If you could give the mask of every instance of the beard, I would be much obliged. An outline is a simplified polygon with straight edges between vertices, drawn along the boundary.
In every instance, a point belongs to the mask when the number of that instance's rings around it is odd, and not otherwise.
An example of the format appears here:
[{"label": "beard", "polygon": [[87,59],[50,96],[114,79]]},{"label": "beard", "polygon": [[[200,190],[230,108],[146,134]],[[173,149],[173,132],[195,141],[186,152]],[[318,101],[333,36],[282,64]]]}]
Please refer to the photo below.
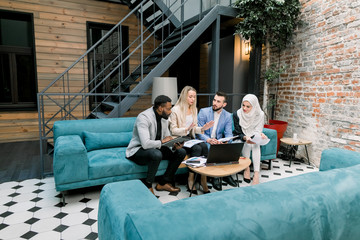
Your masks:
[{"label": "beard", "polygon": [[222,107],[216,108],[216,106],[212,106],[213,111],[217,112],[218,110],[222,109]]},{"label": "beard", "polygon": [[167,120],[169,118],[170,114],[167,114],[163,111],[161,115],[162,118]]}]

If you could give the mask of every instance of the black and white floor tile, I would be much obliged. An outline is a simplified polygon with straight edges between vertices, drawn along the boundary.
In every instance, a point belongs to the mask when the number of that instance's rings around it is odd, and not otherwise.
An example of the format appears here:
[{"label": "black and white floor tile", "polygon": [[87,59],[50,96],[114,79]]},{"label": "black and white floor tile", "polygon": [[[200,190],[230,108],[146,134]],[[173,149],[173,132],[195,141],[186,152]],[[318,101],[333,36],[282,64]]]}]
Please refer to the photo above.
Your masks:
[{"label": "black and white floor tile", "polygon": [[[101,187],[88,188],[69,192],[66,196],[66,206],[61,206],[60,201],[61,195],[55,189],[53,177],[42,179],[31,179],[20,182],[8,182],[0,184],[0,239],[38,239],[42,240],[53,239],[97,239],[97,217],[99,198]],[[294,161],[289,168],[289,162],[279,159],[273,160],[271,169],[267,171],[267,164],[262,165],[260,183],[314,171],[318,171],[317,167]],[[165,203],[189,197],[189,192],[186,192],[186,185],[180,185],[181,191],[177,194],[170,194],[167,192],[155,192],[161,202]],[[240,187],[244,187],[252,185],[242,181],[242,174],[238,174]],[[223,190],[231,187],[223,183]],[[210,192],[217,191],[211,187]],[[202,190],[197,192],[202,195]]]}]

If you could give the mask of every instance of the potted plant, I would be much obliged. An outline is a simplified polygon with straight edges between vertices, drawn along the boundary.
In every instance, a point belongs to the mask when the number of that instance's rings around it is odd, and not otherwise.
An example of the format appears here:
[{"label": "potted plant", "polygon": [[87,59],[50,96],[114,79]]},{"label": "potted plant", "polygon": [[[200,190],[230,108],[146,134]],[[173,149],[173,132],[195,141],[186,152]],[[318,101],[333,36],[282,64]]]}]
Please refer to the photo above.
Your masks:
[{"label": "potted plant", "polygon": [[[244,20],[236,25],[236,33],[240,34],[244,38],[251,41],[251,45],[256,48],[261,49],[264,43],[266,47],[266,68],[264,80],[263,99],[263,109],[268,115],[269,83],[279,77],[282,71],[282,67],[278,66],[279,69],[271,68],[270,63],[270,46],[276,48],[279,52],[284,49],[291,40],[295,29],[299,25],[300,21],[299,18],[301,6],[299,0],[238,0],[234,3],[234,7],[238,9],[238,17]],[[282,123],[278,132],[278,149],[279,147],[281,138],[287,126],[286,122],[281,121]],[[266,127],[276,128],[275,124],[266,125]],[[275,120],[272,120],[273,123],[281,123]],[[261,71],[260,67],[257,71]]]}]

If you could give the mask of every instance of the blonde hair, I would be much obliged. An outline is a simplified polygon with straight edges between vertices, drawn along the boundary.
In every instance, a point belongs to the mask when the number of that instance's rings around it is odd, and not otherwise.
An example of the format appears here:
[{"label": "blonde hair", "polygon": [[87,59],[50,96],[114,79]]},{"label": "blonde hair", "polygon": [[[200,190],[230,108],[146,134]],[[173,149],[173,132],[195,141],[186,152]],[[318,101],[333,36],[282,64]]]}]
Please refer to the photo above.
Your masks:
[{"label": "blonde hair", "polygon": [[[186,117],[187,110],[189,107],[187,100],[188,94],[189,91],[193,91],[196,93],[197,93],[196,89],[191,86],[185,86],[182,90],[180,94],[179,98],[175,105],[179,107],[181,112],[184,113],[181,117],[183,121]],[[195,98],[195,100],[192,106],[191,107],[191,111],[194,119],[197,118],[197,111],[196,106],[197,102],[197,98]]]}]

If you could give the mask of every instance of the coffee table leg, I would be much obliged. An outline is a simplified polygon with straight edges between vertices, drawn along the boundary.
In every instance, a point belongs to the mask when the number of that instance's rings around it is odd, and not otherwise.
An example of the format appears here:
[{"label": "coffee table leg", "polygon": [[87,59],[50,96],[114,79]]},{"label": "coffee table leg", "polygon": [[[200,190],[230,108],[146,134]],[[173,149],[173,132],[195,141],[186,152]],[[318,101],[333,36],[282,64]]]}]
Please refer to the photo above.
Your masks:
[{"label": "coffee table leg", "polygon": [[[293,153],[292,153],[294,149],[294,146],[293,145],[289,145],[290,149],[290,161],[289,159],[290,163],[289,161],[289,167],[291,167],[291,163],[293,159]],[[295,153],[294,154],[295,156]]]},{"label": "coffee table leg", "polygon": [[223,180],[221,176],[220,178],[220,191],[222,191],[222,180]]},{"label": "coffee table leg", "polygon": [[239,185],[238,174],[237,172],[236,175],[237,186],[240,187]]},{"label": "coffee table leg", "polygon": [[305,149],[308,161],[308,165],[310,165],[310,161],[307,148],[307,145],[305,145]]},{"label": "coffee table leg", "polygon": [[190,193],[189,197],[193,196],[192,195],[193,189],[194,191],[194,186],[195,186],[198,173],[195,173],[194,180],[194,182],[190,191]]}]

